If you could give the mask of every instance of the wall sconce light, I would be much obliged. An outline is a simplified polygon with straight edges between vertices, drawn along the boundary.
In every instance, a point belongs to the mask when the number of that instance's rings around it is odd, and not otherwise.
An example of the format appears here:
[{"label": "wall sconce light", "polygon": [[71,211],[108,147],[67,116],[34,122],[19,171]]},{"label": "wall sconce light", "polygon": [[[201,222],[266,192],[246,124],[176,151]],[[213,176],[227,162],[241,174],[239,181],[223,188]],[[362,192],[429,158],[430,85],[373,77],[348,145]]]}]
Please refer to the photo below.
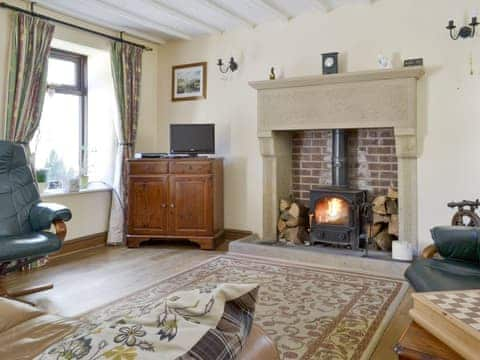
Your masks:
[{"label": "wall sconce light", "polygon": [[221,58],[217,60],[217,66],[218,66],[221,73],[225,74],[229,72],[230,70],[232,73],[235,72],[238,68],[238,63],[233,59],[235,58],[231,57],[228,63],[229,64],[224,64]]},{"label": "wall sconce light", "polygon": [[464,39],[469,38],[473,38],[475,35],[475,30],[476,26],[480,25],[480,24],[477,20],[477,16],[473,16],[471,22],[468,26],[466,25],[460,28],[460,29],[457,34],[455,30],[457,27],[454,22],[454,20],[450,20],[446,29],[449,30],[451,39],[456,40],[460,38]]}]

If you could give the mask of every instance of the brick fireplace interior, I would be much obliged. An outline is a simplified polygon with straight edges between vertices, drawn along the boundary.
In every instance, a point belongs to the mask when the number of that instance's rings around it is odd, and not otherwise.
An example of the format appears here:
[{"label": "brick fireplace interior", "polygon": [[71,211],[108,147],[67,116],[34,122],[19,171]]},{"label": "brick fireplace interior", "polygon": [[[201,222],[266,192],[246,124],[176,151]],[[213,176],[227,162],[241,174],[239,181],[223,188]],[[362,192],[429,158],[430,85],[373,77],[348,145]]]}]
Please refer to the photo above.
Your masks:
[{"label": "brick fireplace interior", "polygon": [[[348,160],[348,187],[356,189],[366,190],[370,201],[374,196],[386,194],[389,186],[397,188],[398,170],[397,158],[395,151],[394,128],[371,128],[369,129],[347,130],[348,142],[347,148]],[[292,133],[292,192],[296,199],[305,205],[309,207],[310,191],[323,186],[328,186],[332,184],[332,130],[303,130]]]}]

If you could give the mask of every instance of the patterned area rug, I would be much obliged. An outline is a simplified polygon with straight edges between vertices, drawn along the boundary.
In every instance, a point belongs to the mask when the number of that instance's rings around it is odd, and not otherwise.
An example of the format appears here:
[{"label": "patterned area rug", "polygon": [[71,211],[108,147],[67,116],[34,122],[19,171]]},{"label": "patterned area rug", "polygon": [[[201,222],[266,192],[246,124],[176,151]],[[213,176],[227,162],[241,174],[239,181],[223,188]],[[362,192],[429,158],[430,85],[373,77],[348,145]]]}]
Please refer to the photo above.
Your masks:
[{"label": "patterned area rug", "polygon": [[368,359],[384,329],[404,294],[407,287],[401,280],[371,275],[366,275],[343,271],[256,258],[226,255],[214,258],[204,263],[162,281],[158,284],[133,294],[114,303],[85,315],[86,319],[100,320],[126,313],[140,315],[148,313],[158,299],[176,290],[192,288],[220,282],[260,283],[259,299],[256,310],[255,322],[263,328],[276,343],[282,359]]}]

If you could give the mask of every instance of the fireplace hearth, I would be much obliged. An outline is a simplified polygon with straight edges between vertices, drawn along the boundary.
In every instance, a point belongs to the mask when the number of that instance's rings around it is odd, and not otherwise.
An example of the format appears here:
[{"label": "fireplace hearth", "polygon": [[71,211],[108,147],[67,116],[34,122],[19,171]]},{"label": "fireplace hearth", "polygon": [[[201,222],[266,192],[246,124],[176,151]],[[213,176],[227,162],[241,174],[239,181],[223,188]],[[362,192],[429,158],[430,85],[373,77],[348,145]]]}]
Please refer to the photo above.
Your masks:
[{"label": "fireplace hearth", "polygon": [[360,235],[363,228],[361,211],[367,200],[367,191],[363,190],[348,189],[347,142],[347,136],[345,130],[341,129],[334,129],[332,132],[332,186],[311,190],[310,195],[310,240],[311,244],[320,243],[334,245],[347,246],[355,250],[359,249]]}]

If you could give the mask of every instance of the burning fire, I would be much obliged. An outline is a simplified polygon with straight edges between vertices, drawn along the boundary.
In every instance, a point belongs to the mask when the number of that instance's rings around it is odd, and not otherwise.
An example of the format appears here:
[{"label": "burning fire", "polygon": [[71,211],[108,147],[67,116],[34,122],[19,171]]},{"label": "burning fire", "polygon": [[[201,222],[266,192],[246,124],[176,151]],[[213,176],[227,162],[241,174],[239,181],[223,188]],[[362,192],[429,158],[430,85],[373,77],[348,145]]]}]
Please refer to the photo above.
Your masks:
[{"label": "burning fire", "polygon": [[329,220],[337,220],[340,214],[341,208],[342,203],[340,199],[336,198],[334,198],[328,201],[328,207],[327,214],[329,218]]},{"label": "burning fire", "polygon": [[318,201],[315,207],[315,220],[317,224],[325,223],[334,224],[347,224],[349,219],[349,207],[347,202],[341,198],[335,197],[327,197],[319,201]]}]

